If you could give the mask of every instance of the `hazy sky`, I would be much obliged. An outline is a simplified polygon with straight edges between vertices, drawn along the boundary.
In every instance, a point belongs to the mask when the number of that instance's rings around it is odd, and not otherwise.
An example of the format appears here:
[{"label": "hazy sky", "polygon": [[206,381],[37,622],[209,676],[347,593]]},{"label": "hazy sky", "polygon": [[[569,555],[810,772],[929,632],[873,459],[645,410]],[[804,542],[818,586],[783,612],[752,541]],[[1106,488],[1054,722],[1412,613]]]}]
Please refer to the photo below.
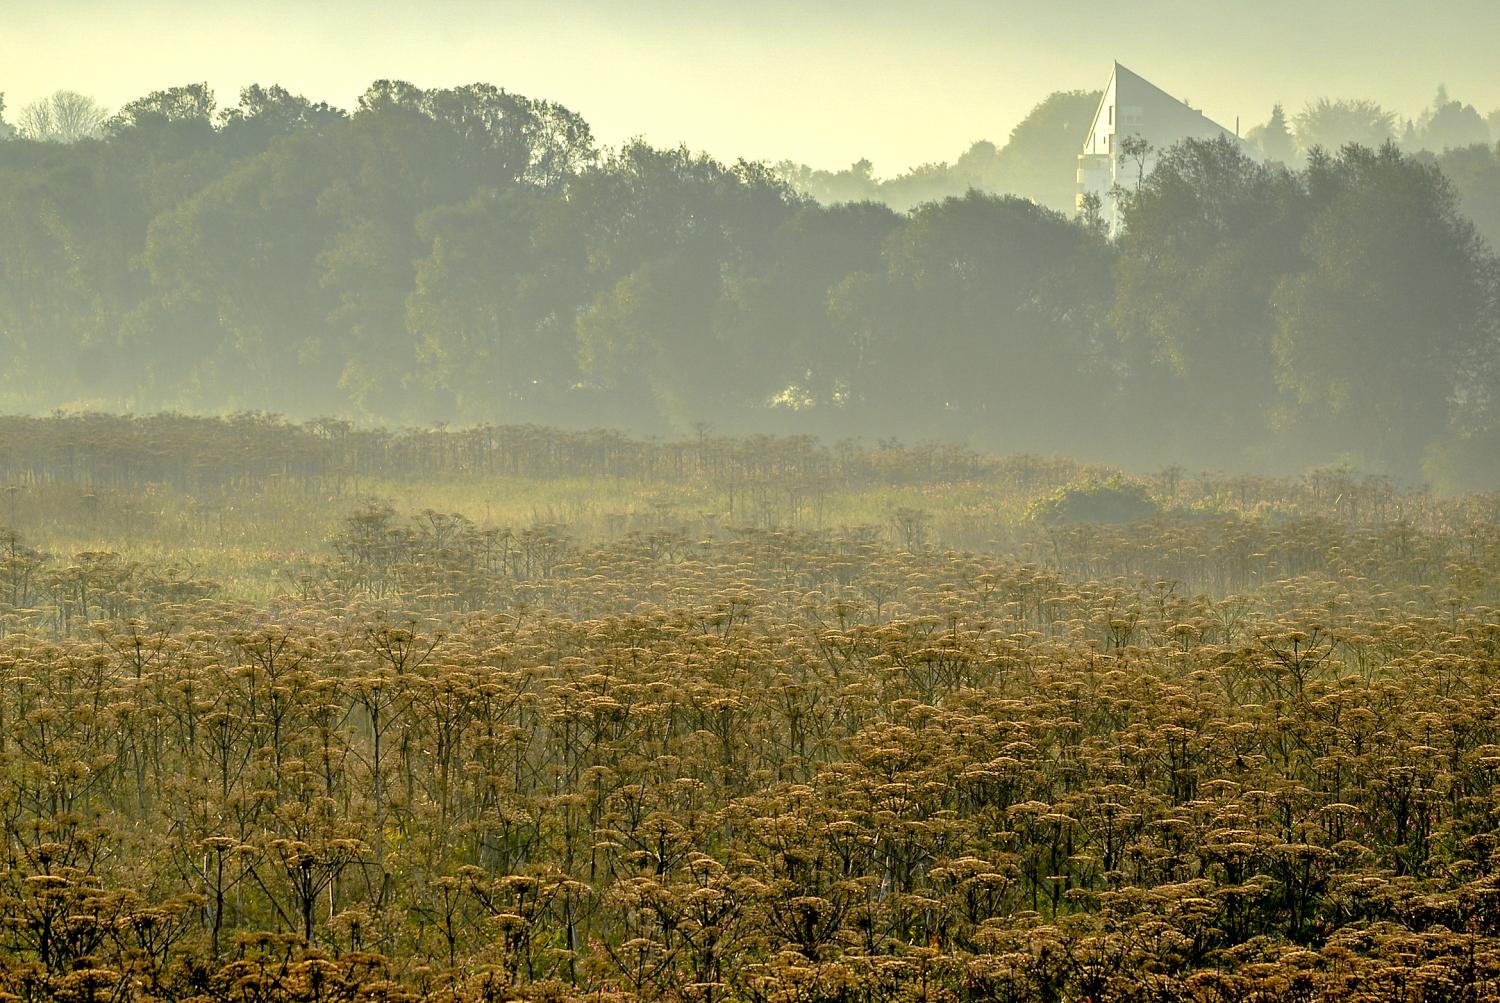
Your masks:
[{"label": "hazy sky", "polygon": [[111,106],[168,85],[207,79],[225,105],[249,82],[274,83],[347,108],[375,77],[403,78],[427,87],[485,80],[525,94],[557,100],[583,114],[606,144],[639,135],[657,144],[685,143],[724,158],[792,159],[833,168],[868,155],[882,176],[928,160],[950,160],[979,137],[1001,142],[1029,108],[1053,89],[1099,88],[1116,58],[1227,126],[1260,122],[1277,99],[1294,109],[1315,96],[1370,97],[1405,116],[1419,113],[1439,83],[1486,114],[1500,106],[1500,0],[1131,0],[1102,3],[1067,0],[792,2],[785,0],[527,0],[316,0],[206,3],[201,0],[0,0],[0,82],[11,116],[28,101],[62,87],[84,92]]}]

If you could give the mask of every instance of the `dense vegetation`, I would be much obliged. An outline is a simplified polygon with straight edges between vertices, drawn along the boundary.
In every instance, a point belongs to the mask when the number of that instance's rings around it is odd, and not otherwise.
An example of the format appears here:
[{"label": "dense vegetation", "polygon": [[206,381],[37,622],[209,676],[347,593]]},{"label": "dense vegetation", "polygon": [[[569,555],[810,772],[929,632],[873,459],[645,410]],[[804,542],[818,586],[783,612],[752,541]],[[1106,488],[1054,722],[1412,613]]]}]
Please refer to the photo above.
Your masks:
[{"label": "dense vegetation", "polygon": [[1056,92],[1042,101],[1014,128],[1003,146],[983,140],[974,143],[952,163],[923,164],[891,178],[877,179],[873,162],[865,158],[840,171],[817,170],[790,162],[779,163],[776,171],[798,190],[826,205],[848,202],[881,202],[904,213],[925,203],[961,196],[971,189],[994,194],[1017,194],[1057,211],[1072,214],[1075,206],[1076,156],[1089,131],[1101,97],[1100,91]]},{"label": "dense vegetation", "polygon": [[[865,158],[840,171],[823,171],[789,162],[780,163],[777,170],[799,190],[826,204],[855,201],[880,201],[902,212],[974,189],[995,194],[1017,194],[1069,215],[1074,211],[1076,154],[1084,143],[1101,98],[1101,92],[1056,92],[1037,105],[1012,131],[1002,147],[987,141],[976,142],[951,163],[926,163],[887,179],[876,178],[873,163]],[[1245,139],[1266,158],[1290,166],[1302,166],[1314,149],[1338,150],[1352,143],[1376,149],[1391,141],[1405,152],[1448,167],[1466,158],[1460,151],[1500,143],[1500,108],[1485,117],[1472,105],[1453,98],[1440,86],[1431,105],[1414,118],[1399,122],[1397,115],[1368,100],[1317,99],[1289,117],[1280,103],[1274,106],[1266,122],[1247,129]],[[1500,232],[1500,217],[1486,201],[1494,199],[1494,179],[1465,178],[1458,183],[1459,194],[1492,239]]]},{"label": "dense vegetation", "polygon": [[[1191,463],[1289,470],[1345,461],[1458,489],[1500,479],[1495,259],[1471,223],[1494,237],[1500,161],[1493,146],[1458,147],[1437,158],[1358,146],[1257,166],[1224,145],[1185,145],[1129,193],[1120,237],[1015,197],[968,193],[898,214],[876,203],[823,206],[795,193],[777,171],[634,143],[601,154],[582,118],[564,108],[483,85],[432,91],[383,80],[349,114],[272,88],[247,88],[238,106],[221,112],[201,85],[159,92],[125,106],[93,140],[0,142],[0,403],[17,412],[65,406],[216,411],[250,408],[361,419],[608,425],[683,437],[704,421],[721,430],[941,439],[1001,450],[1053,450],[1115,464]],[[1048,101],[997,155],[1017,188],[1067,166],[1081,95],[1060,95]],[[1292,124],[1334,135],[1350,109],[1332,105]]]},{"label": "dense vegetation", "polygon": [[385,433],[326,420],[295,427],[265,417],[125,419],[96,416],[0,422],[0,831],[0,990],[25,1000],[405,1000],[1094,1001],[1488,1000],[1500,992],[1500,497],[1438,499],[1336,468],[1293,480],[1195,475],[1174,467],[1141,479],[1069,463],[934,447],[823,447],[804,439],[698,437],[666,443],[531,427]]}]

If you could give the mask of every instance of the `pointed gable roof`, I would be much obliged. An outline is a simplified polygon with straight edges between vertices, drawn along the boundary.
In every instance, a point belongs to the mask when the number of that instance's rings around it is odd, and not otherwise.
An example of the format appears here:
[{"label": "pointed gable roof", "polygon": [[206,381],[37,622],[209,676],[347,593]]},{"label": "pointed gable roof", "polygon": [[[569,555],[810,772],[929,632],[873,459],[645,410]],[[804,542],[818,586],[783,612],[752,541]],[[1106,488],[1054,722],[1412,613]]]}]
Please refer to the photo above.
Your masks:
[{"label": "pointed gable roof", "polygon": [[1172,106],[1201,120],[1205,127],[1216,129],[1228,135],[1238,136],[1233,130],[1228,129],[1206,116],[1203,112],[1193,108],[1117,61],[1113,63],[1112,79],[1116,84],[1116,104],[1121,103],[1120,93],[1127,87],[1132,97],[1149,97],[1155,103]]},{"label": "pointed gable roof", "polygon": [[1092,120],[1090,131],[1091,135],[1099,126],[1105,115],[1105,111],[1110,101],[1110,97],[1122,65],[1115,61],[1110,76],[1105,85],[1101,90],[1099,102]]},{"label": "pointed gable roof", "polygon": [[[1115,60],[1080,155],[1086,156],[1110,153],[1106,140],[1111,135],[1139,134],[1157,148],[1164,149],[1186,139],[1232,138],[1243,153],[1258,161],[1264,159],[1259,150],[1244,141],[1236,132],[1221,125]],[[1108,114],[1111,108],[1117,113],[1113,116]]]}]

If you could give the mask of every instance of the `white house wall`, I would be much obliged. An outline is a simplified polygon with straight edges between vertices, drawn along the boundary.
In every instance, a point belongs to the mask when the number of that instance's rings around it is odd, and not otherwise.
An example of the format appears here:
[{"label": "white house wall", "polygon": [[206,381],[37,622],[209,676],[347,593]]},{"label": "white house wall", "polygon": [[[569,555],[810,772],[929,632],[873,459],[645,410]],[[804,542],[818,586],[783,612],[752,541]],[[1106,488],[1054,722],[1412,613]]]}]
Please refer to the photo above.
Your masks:
[{"label": "white house wall", "polygon": [[[1186,139],[1232,138],[1246,154],[1259,159],[1258,153],[1231,132],[1116,62],[1089,133],[1077,159],[1077,207],[1082,208],[1086,194],[1098,195],[1105,219],[1113,229],[1118,220],[1114,194],[1117,187],[1132,188],[1154,168],[1157,154]],[[1147,141],[1152,151],[1139,163],[1121,152],[1120,146],[1125,138],[1139,136]]]}]

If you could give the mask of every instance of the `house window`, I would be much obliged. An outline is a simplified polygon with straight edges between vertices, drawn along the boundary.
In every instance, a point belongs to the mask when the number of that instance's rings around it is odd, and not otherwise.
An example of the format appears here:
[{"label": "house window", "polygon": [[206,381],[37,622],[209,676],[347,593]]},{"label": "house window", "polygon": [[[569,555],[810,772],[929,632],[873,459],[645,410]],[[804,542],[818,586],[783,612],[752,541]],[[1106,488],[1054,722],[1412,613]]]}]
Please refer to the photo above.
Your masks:
[{"label": "house window", "polygon": [[1114,123],[1114,106],[1110,105],[1108,109],[1108,123],[1113,126]]}]

